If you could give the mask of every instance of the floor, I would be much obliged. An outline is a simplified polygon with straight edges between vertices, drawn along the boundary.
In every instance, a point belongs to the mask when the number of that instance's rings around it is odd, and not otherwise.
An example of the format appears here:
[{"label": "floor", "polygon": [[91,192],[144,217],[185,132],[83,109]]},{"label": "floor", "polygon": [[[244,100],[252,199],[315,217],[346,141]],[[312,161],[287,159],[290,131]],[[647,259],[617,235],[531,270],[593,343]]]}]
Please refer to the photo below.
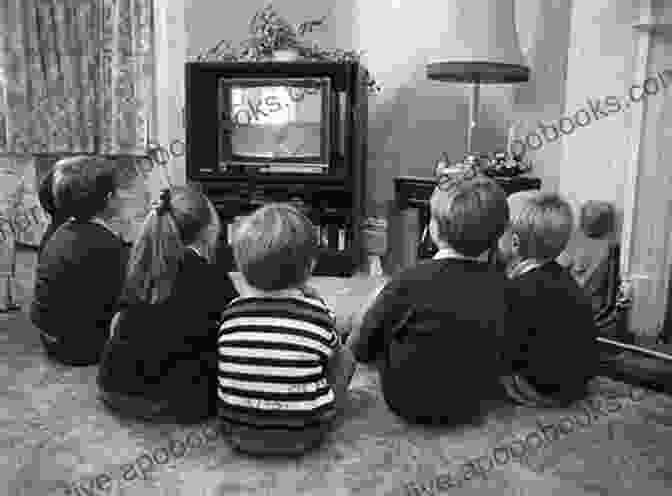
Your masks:
[{"label": "floor", "polygon": [[[69,368],[46,361],[35,332],[22,312],[0,314],[0,485],[0,496],[104,495],[127,496],[332,495],[564,495],[630,495],[636,491],[647,496],[669,495],[672,488],[672,397],[601,378],[594,381],[590,402],[565,410],[541,410],[500,404],[482,424],[455,429],[430,429],[407,426],[388,411],[382,399],[376,374],[371,369],[359,367],[351,388],[351,403],[343,424],[321,450],[298,459],[254,459],[234,453],[210,423],[196,426],[154,425],[119,420],[104,410],[96,396],[96,367]],[[353,281],[340,279],[320,280],[320,287],[342,315],[353,309],[377,283],[360,277]],[[30,295],[33,254],[25,253],[20,256],[20,299],[25,304]]]}]

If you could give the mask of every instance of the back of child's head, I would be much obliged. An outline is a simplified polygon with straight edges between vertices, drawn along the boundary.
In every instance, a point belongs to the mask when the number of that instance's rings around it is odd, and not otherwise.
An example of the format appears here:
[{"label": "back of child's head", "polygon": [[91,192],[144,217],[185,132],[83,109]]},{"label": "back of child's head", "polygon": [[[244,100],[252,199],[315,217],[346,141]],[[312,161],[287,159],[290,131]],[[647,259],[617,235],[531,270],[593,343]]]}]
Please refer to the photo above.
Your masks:
[{"label": "back of child's head", "polygon": [[218,226],[217,214],[209,200],[201,193],[190,187],[176,187],[162,191],[159,204],[149,213],[134,244],[128,264],[123,300],[129,303],[159,303],[164,301],[171,295],[180,265],[185,252],[185,247],[201,241],[208,254],[213,252],[216,238],[207,235],[213,225]]},{"label": "back of child's head", "polygon": [[56,206],[59,211],[63,211],[80,220],[88,220],[99,215],[106,210],[110,196],[114,194],[118,187],[118,178],[116,169],[113,162],[103,157],[95,156],[78,156],[63,159],[57,162],[54,167],[53,191]]},{"label": "back of child's head", "polygon": [[440,182],[430,199],[430,213],[436,225],[438,241],[448,244],[452,249],[465,256],[477,257],[494,247],[508,225],[509,211],[505,192],[495,181],[483,176],[452,178]]},{"label": "back of child's head", "polygon": [[588,238],[601,239],[613,233],[615,229],[616,219],[615,211],[613,205],[604,201],[596,201],[592,200],[585,202],[581,208],[579,225],[581,230]]},{"label": "back of child's head", "polygon": [[524,259],[536,259],[541,260],[554,259],[565,249],[573,229],[573,216],[571,207],[559,194],[538,192],[525,197],[512,208],[511,217],[511,229],[519,238],[519,255]]},{"label": "back of child's head", "polygon": [[294,288],[303,285],[310,276],[318,251],[318,240],[314,225],[299,209],[287,204],[270,204],[262,207],[243,219],[233,234],[233,252],[236,263],[248,284],[260,290],[270,291]]}]

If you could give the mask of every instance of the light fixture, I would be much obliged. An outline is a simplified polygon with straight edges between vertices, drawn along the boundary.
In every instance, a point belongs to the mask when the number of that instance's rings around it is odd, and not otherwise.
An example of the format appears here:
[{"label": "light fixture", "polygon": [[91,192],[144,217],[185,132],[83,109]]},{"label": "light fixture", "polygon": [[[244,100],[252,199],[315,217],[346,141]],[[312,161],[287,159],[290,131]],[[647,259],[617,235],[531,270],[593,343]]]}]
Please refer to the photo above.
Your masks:
[{"label": "light fixture", "polygon": [[480,84],[513,84],[529,81],[530,71],[524,63],[524,58],[520,48],[515,24],[513,0],[449,0],[449,14],[446,19],[446,27],[442,37],[442,45],[446,51],[439,59],[430,61],[427,66],[427,77],[431,80],[454,83],[469,83],[473,85],[470,100],[469,123],[467,131],[467,154],[473,153],[473,133],[478,124]]}]

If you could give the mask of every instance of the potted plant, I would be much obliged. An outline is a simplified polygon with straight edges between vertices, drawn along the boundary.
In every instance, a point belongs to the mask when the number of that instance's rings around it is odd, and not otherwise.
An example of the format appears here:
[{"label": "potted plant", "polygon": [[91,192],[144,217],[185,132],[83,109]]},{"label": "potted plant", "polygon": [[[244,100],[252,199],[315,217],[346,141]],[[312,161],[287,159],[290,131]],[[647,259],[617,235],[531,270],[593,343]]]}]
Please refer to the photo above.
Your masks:
[{"label": "potted plant", "polygon": [[273,9],[271,3],[256,13],[250,22],[250,38],[243,43],[244,51],[242,57],[263,58],[284,61],[295,61],[301,57],[299,50],[301,46],[299,31],[301,29],[301,37],[305,31],[305,28],[292,26],[286,19],[282,17]]},{"label": "potted plant", "polygon": [[[310,44],[304,41],[305,36],[318,28],[325,26],[327,17],[306,21],[297,25],[292,24],[277,13],[270,2],[263,8],[255,13],[250,22],[249,29],[250,36],[236,48],[227,40],[223,40],[197,57],[197,61],[221,61],[240,62],[279,61],[290,62],[299,60],[314,61],[349,62],[360,62],[363,52],[352,50],[324,49],[316,43]],[[370,92],[376,93],[380,90],[380,86],[367,70],[366,77],[366,83]]]},{"label": "potted plant", "polygon": [[[25,209],[24,203],[27,190],[23,177],[21,177],[14,191],[6,197],[7,207],[0,216],[0,256],[7,257],[5,265],[6,270],[0,276],[2,287],[0,287],[0,313],[5,313],[20,310],[21,306],[16,303],[14,295],[17,283],[16,277],[17,261],[17,241],[19,237],[19,227],[17,223],[18,214]],[[15,175],[13,172],[8,175]]]}]

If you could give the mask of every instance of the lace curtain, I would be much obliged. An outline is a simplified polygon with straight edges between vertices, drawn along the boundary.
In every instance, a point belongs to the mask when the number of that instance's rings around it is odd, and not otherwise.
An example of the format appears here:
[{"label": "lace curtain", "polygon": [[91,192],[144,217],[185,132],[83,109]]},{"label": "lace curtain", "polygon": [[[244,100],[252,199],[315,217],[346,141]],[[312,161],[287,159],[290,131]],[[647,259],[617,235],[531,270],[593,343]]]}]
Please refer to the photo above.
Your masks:
[{"label": "lace curtain", "polygon": [[89,153],[130,155],[143,154],[153,107],[154,88],[153,15],[152,0],[0,0],[0,152],[15,154]]},{"label": "lace curtain", "polygon": [[153,44],[154,28],[153,0],[0,0],[0,183],[0,287],[7,271],[4,267],[15,241],[31,245],[38,245],[48,219],[37,203],[36,184],[59,156],[84,153],[118,156],[117,163],[127,184],[122,185],[124,215],[118,222],[119,233],[131,240],[146,211],[147,201],[145,161],[129,157],[144,154],[149,124],[152,118],[155,92]]}]

